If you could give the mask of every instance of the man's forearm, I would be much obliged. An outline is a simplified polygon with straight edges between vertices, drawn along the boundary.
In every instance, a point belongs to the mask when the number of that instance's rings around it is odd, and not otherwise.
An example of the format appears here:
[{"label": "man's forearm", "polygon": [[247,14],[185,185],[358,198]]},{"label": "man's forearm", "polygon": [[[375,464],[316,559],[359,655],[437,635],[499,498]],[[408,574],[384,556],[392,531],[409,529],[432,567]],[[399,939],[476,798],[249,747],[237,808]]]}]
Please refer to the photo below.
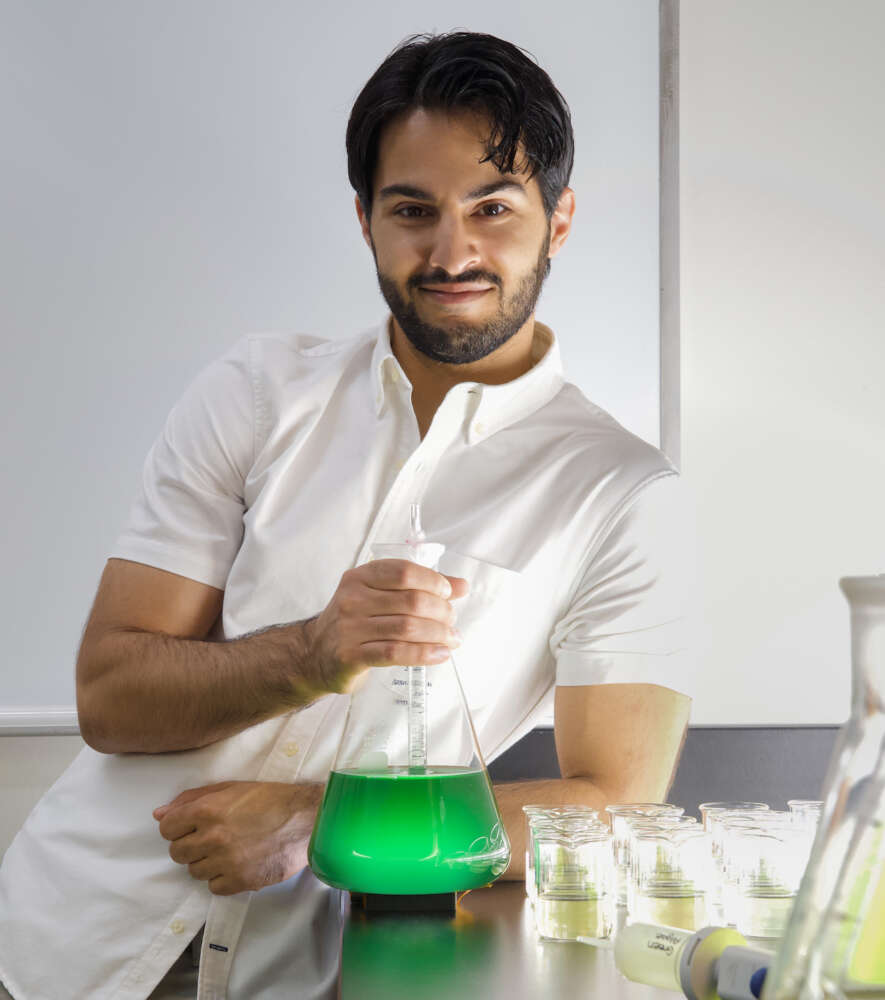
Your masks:
[{"label": "man's forearm", "polygon": [[498,783],[494,784],[494,791],[511,847],[511,863],[502,878],[512,880],[523,879],[525,874],[525,818],[521,806],[529,804],[552,806],[581,803],[599,810],[601,819],[605,817],[604,807],[616,800],[587,778],[568,778]]},{"label": "man's forearm", "polygon": [[201,747],[316,699],[323,691],[317,686],[309,656],[309,629],[311,620],[264,629],[233,641],[215,642],[187,639],[137,630],[116,630],[102,637],[91,654],[94,662],[93,679],[77,692],[81,731],[87,743],[103,752],[163,752]]}]

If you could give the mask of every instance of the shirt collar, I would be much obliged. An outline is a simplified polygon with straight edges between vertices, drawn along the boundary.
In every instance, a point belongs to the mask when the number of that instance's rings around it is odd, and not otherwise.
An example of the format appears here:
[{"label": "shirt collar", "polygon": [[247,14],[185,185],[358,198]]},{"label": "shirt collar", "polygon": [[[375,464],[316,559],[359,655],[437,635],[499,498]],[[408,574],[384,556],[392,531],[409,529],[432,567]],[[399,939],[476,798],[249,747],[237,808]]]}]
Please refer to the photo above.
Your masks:
[{"label": "shirt collar", "polygon": [[408,381],[392,350],[389,328],[389,315],[376,328],[375,344],[372,355],[371,370],[373,400],[376,416],[380,416],[384,407],[387,393],[394,386],[390,384],[400,380],[408,386]]},{"label": "shirt collar", "polygon": [[[533,365],[527,372],[509,382],[498,385],[473,382],[460,383],[449,392],[444,403],[456,391],[473,404],[468,409],[467,441],[471,444],[530,414],[548,402],[560,389],[564,380],[559,344],[552,330],[536,320],[532,350]],[[371,364],[373,399],[376,417],[383,412],[389,393],[412,388],[392,350],[388,315],[378,326]]]}]

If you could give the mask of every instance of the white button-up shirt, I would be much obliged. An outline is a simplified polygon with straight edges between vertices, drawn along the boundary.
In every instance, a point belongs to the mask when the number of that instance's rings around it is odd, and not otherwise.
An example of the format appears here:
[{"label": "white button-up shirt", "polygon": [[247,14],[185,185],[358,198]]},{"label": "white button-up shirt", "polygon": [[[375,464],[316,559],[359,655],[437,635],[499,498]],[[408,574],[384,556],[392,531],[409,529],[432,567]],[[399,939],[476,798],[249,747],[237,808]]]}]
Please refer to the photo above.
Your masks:
[{"label": "white button-up shirt", "polygon": [[[557,343],[550,329],[536,322],[533,368],[505,385],[462,382],[449,390],[422,441],[411,405],[411,384],[391,351],[388,319],[359,337],[333,340],[286,334],[248,335],[198,376],[175,407],[146,460],[141,490],[111,556],[148,564],[224,590],[223,613],[214,638],[231,638],[269,624],[302,620],[325,608],[345,570],[370,560],[372,544],[405,538],[410,504],[420,502],[426,536],[447,546],[439,568],[471,583],[457,614],[463,641],[456,658],[481,750],[490,761],[528,732],[548,707],[554,686],[647,682],[691,693],[680,636],[682,539],[678,475],[661,452],[629,433],[563,378]],[[185,789],[224,780],[326,780],[340,735],[348,697],[330,694],[305,709],[278,716],[204,748],[172,753],[102,755],[86,747],[38,805],[6,854],[0,877],[0,978],[18,999],[143,1000],[204,922],[200,997],[258,998],[255,972],[307,934],[290,899],[326,889],[298,876],[279,887],[217,899],[170,858],[150,811]],[[328,968],[299,974],[299,996],[311,996],[309,981],[327,981]],[[335,911],[337,896],[316,904]]]}]

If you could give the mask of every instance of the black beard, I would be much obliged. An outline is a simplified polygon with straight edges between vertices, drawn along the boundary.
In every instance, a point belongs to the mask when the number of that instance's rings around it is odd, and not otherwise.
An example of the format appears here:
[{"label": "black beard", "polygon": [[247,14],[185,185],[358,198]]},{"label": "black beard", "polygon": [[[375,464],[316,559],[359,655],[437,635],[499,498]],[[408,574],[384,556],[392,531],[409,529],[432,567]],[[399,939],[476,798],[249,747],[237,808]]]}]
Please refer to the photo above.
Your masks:
[{"label": "black beard", "polygon": [[[403,299],[394,281],[378,270],[376,257],[376,271],[381,292],[395,319],[414,348],[435,361],[450,364],[466,364],[482,359],[504,344],[522,328],[534,311],[544,282],[550,271],[550,261],[547,255],[550,243],[549,229],[533,271],[522,278],[515,292],[509,300],[501,302],[497,315],[484,324],[454,323],[446,327],[435,326],[421,319],[413,304]],[[409,286],[417,289],[422,284],[436,284],[455,283],[444,271],[435,275],[410,279]],[[457,281],[490,281],[499,289],[501,280],[483,272],[471,271],[457,277]]]}]

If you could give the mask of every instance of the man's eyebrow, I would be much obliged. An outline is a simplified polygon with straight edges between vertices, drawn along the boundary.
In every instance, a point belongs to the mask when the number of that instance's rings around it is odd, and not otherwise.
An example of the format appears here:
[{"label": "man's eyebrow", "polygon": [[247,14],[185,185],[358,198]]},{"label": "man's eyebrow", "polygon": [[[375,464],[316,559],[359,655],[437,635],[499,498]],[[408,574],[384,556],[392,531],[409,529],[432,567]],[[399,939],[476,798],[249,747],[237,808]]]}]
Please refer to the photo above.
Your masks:
[{"label": "man's eyebrow", "polygon": [[[467,193],[462,200],[466,202],[480,199],[503,190],[514,190],[524,195],[526,191],[525,186],[515,181],[499,180],[481,186]],[[433,195],[421,188],[408,184],[392,184],[381,189],[378,196],[379,200],[399,196],[426,201],[434,201]]]},{"label": "man's eyebrow", "polygon": [[479,187],[468,193],[464,200],[469,201],[480,199],[503,190],[514,190],[523,195],[527,194],[526,189],[523,185],[515,181],[499,180]]}]

